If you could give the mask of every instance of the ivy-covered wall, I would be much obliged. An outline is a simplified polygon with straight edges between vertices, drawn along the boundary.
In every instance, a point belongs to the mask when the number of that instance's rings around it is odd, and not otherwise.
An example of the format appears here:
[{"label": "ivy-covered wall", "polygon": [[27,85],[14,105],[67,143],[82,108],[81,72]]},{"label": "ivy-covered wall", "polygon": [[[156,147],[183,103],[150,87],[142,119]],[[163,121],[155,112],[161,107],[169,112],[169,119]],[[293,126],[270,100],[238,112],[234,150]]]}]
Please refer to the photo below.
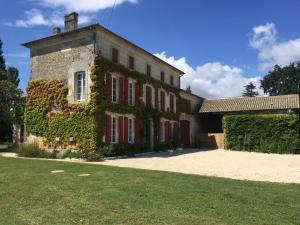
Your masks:
[{"label": "ivy-covered wall", "polygon": [[[154,148],[161,148],[179,144],[178,140],[175,140],[170,143],[159,143],[158,136],[159,123],[161,118],[178,121],[180,114],[185,103],[179,94],[179,89],[160,82],[150,77],[135,71],[129,70],[123,66],[114,64],[99,55],[96,55],[94,61],[91,71],[90,76],[93,83],[91,87],[91,98],[90,102],[83,104],[69,104],[67,100],[68,89],[64,81],[52,80],[53,81],[37,80],[33,80],[29,82],[27,93],[28,95],[26,104],[25,119],[25,125],[27,132],[45,138],[45,146],[52,149],[58,145],[62,148],[67,148],[73,144],[76,149],[86,152],[101,152],[106,147],[102,139],[104,132],[105,111],[122,114],[132,114],[141,119],[141,138],[140,142],[130,147],[136,151],[141,151],[146,147],[145,132],[145,125],[148,119],[152,119],[154,126]],[[139,89],[140,102],[139,106],[132,107],[124,104],[113,104],[106,99],[105,89],[105,75],[107,71],[122,74],[138,81]],[[176,113],[162,112],[158,111],[158,89],[162,88],[168,93],[171,92],[177,97]],[[143,84],[150,83],[155,89],[155,109],[147,109],[142,101],[143,95]],[[115,145],[113,150],[108,154],[112,155],[124,154],[126,150],[123,146]],[[176,138],[172,139],[179,139],[179,132],[175,131]],[[70,137],[74,138],[76,144],[70,142]],[[56,137],[61,138],[58,144]],[[104,155],[108,153],[103,151]]]},{"label": "ivy-covered wall", "polygon": [[295,153],[300,147],[300,120],[299,115],[285,115],[271,114],[263,115],[251,114],[245,115],[227,115],[223,117],[223,126],[225,134],[225,147],[230,150],[247,151],[282,153]]}]

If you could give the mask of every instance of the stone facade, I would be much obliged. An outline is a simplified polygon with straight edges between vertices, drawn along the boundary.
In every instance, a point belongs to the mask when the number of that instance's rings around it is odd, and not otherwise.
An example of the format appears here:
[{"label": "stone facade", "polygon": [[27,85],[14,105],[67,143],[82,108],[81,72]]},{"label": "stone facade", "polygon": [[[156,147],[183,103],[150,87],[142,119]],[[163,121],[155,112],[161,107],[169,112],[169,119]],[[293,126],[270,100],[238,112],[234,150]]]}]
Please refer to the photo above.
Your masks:
[{"label": "stone facade", "polygon": [[[24,44],[25,46],[30,48],[31,63],[30,80],[39,79],[52,80],[56,79],[65,81],[68,86],[68,101],[71,103],[87,103],[90,99],[90,87],[92,82],[89,76],[95,53],[99,52],[105,58],[112,59],[112,48],[118,49],[119,64],[128,67],[128,57],[133,55],[135,68],[134,69],[142,74],[146,74],[146,69],[147,65],[151,65],[151,77],[159,81],[161,80],[161,72],[164,71],[164,82],[175,87],[180,88],[180,78],[182,72],[163,61],[157,58],[144,50],[100,26],[93,25],[87,27],[64,33]],[[75,100],[75,74],[78,72],[85,72],[86,76],[86,98],[82,101]],[[199,129],[196,116],[188,113],[184,113],[180,116],[180,120],[189,121],[190,142],[193,146],[195,143],[195,134]],[[201,98],[183,91],[180,94],[182,98],[190,101],[191,105],[191,112],[194,113],[198,111],[202,100]],[[170,106],[170,96],[163,90],[158,91],[164,91],[166,96],[165,105],[166,112]],[[121,117],[125,115],[115,115],[108,112],[104,113],[112,117],[114,116]],[[176,98],[174,93],[174,107],[176,111]],[[153,136],[153,127],[150,130],[150,136]],[[154,93],[152,96],[152,103],[154,107]],[[144,103],[145,101],[145,84],[143,88],[144,92]],[[167,121],[168,123],[172,124],[176,121]],[[173,84],[171,84],[171,75],[173,78]],[[124,116],[130,119],[130,114]]]}]

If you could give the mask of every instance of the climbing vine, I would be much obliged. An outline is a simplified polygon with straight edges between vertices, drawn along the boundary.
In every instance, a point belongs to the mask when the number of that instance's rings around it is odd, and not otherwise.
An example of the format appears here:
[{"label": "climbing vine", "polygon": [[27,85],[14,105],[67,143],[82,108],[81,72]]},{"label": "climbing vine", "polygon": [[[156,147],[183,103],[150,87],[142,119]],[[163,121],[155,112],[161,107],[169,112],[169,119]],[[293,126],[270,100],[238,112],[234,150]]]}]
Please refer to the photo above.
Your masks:
[{"label": "climbing vine", "polygon": [[[51,149],[57,145],[57,137],[59,137],[59,145],[63,148],[67,148],[74,143],[70,143],[70,136],[75,140],[74,148],[85,151],[92,152],[96,152],[102,149],[105,145],[102,138],[104,133],[105,110],[106,111],[122,114],[131,114],[137,117],[141,118],[141,142],[132,148],[141,150],[145,147],[146,141],[146,122],[151,118],[154,124],[154,144],[159,145],[158,136],[159,122],[161,118],[178,121],[181,110],[180,103],[182,99],[179,93],[179,89],[158,81],[151,77],[138,72],[129,70],[121,65],[114,64],[99,55],[96,54],[90,75],[92,81],[90,101],[84,104],[69,104],[67,99],[68,89],[65,81],[51,80],[53,81],[37,80],[30,81],[27,90],[27,97],[25,115],[25,124],[27,132],[45,138],[45,145]],[[106,99],[105,84],[105,76],[107,71],[123,74],[137,81],[139,86],[139,97],[143,98],[143,85],[147,83],[151,85],[155,88],[155,109],[148,110],[141,100],[139,106],[132,107],[125,104],[113,104]],[[176,104],[176,113],[162,112],[158,111],[158,89],[164,89],[167,93],[172,92],[176,96],[178,104]],[[121,154],[120,149],[125,147],[118,145],[114,147],[119,149],[110,155]]]}]

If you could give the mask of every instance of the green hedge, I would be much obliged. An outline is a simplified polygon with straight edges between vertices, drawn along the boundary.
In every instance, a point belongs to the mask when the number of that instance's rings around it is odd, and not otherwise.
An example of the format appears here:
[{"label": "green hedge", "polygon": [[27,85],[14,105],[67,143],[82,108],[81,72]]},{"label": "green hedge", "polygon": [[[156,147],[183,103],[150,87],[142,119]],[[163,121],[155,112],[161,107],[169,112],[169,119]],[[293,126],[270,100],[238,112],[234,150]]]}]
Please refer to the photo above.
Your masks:
[{"label": "green hedge", "polygon": [[225,147],[230,150],[266,152],[273,153],[296,153],[299,148],[300,150],[300,122],[299,115],[282,115],[270,114],[268,115],[228,115],[223,117],[223,126],[225,134]]}]

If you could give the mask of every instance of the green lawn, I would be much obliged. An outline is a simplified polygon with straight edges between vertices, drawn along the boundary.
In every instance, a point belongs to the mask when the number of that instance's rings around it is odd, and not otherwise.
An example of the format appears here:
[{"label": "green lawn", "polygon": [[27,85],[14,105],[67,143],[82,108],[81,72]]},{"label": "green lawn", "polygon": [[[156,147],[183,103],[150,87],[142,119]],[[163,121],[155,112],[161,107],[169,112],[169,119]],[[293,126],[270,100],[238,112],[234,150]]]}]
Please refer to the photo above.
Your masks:
[{"label": "green lawn", "polygon": [[[0,157],[0,224],[61,224],[186,224],[294,224],[300,224],[300,185],[294,185],[240,181],[163,172],[150,171],[93,165],[21,159],[4,158]],[[49,171],[63,169],[66,173],[53,174]],[[91,173],[90,177],[77,177],[82,173]]]}]

